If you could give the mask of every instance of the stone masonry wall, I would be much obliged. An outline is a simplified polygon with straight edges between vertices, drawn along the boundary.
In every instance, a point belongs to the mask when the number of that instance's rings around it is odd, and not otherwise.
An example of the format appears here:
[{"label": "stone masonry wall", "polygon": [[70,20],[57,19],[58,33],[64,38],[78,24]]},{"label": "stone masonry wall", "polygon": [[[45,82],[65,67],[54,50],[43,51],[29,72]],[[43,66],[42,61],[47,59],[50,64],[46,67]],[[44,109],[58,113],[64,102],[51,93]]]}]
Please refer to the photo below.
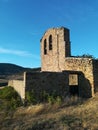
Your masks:
[{"label": "stone masonry wall", "polygon": [[[64,62],[65,57],[70,56],[70,47],[69,43],[70,45],[69,36],[69,30],[62,27],[63,28],[53,28],[48,30],[44,35],[41,40],[41,60],[42,58],[41,65],[41,70],[43,71],[58,72],[63,70],[61,69],[65,67],[64,66],[65,60]],[[52,37],[52,48],[53,49],[49,50],[49,38],[50,34]],[[44,54],[44,42],[46,39],[46,48],[47,52],[48,53]]]},{"label": "stone masonry wall", "polygon": [[62,95],[62,96],[66,95],[64,96],[68,95],[69,90],[68,83],[68,78],[67,73],[63,73],[57,72],[59,73],[53,72],[42,72],[40,73],[25,73],[26,85],[26,91],[30,91],[33,90],[39,95],[40,92],[46,91],[48,93],[56,92],[57,95]]},{"label": "stone masonry wall", "polygon": [[25,85],[23,80],[9,80],[8,85],[9,86],[13,87],[18,93],[23,101],[24,98],[25,100]]},{"label": "stone masonry wall", "polygon": [[94,91],[97,92],[98,92],[98,60],[93,60],[93,69],[94,81]]},{"label": "stone masonry wall", "polygon": [[65,73],[61,72],[63,73],[59,72],[30,72],[32,73],[28,72],[24,72],[24,80],[10,80],[8,84],[8,85],[12,87],[17,91],[23,101],[25,98],[25,93],[28,91],[30,91],[34,90],[34,91],[37,95],[38,97],[40,94],[40,93],[45,91],[46,92],[50,94],[54,92],[56,92],[57,95],[67,96],[69,94],[69,90],[68,81],[69,83],[68,76],[67,77],[68,73],[64,72]]},{"label": "stone masonry wall", "polygon": [[61,72],[48,72],[32,73],[25,73],[26,84],[25,88],[26,86],[26,91],[30,91],[34,90],[34,91],[38,96],[41,92],[45,92],[44,91],[51,94],[51,93],[56,92],[57,95],[60,95],[65,97],[71,94],[69,88],[70,90],[69,77],[72,74],[74,74],[78,76],[79,84],[77,87],[79,87],[79,92],[78,92],[80,97],[85,97],[87,98],[92,96],[91,93],[91,88],[88,81],[85,77],[83,73],[79,71],[78,72],[76,71],[65,71]]},{"label": "stone masonry wall", "polygon": [[[81,82],[83,87],[83,83],[85,86],[85,82],[87,82],[88,86],[91,86],[89,87],[91,90],[91,96],[94,96],[94,84],[93,69],[93,60],[90,58],[80,58],[68,57],[70,58],[65,58],[65,69],[64,70],[76,71],[80,71],[84,74],[86,81],[84,80]],[[87,87],[88,89],[87,85],[84,87]],[[81,78],[80,80],[82,80]],[[89,90],[88,91],[89,93]],[[85,91],[84,92],[85,94]]]},{"label": "stone masonry wall", "polygon": [[24,72],[24,80],[10,80],[8,84],[10,86],[11,86],[17,91],[23,101],[25,98],[25,94],[27,91],[31,91],[34,90],[34,91],[39,97],[40,93],[45,91],[46,92],[52,94],[50,93],[56,92],[57,95],[61,95],[65,97],[69,95],[70,95],[69,85],[70,87],[69,80],[69,76],[73,74],[78,75],[79,85],[79,96],[84,97],[91,97],[91,93],[90,95],[91,90],[89,90],[89,85],[87,85],[88,83],[83,73],[78,71],[79,72],[75,71],[65,71],[61,72],[34,72],[32,73],[28,72]]}]

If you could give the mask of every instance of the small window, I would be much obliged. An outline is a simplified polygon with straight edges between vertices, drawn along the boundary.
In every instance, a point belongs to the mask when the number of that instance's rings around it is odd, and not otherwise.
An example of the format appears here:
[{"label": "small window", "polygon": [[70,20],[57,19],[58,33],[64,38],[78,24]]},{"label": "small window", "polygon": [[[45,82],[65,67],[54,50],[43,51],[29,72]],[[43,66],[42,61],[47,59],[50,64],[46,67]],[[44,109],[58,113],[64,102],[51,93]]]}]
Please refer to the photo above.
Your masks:
[{"label": "small window", "polygon": [[46,56],[47,52],[47,42],[45,38],[44,43],[44,53]]},{"label": "small window", "polygon": [[78,85],[78,75],[76,74],[70,74],[69,77],[69,85]]},{"label": "small window", "polygon": [[75,95],[79,96],[79,87],[78,78],[78,74],[69,74],[69,93],[74,96]]},{"label": "small window", "polygon": [[52,35],[50,35],[49,38],[49,50],[52,50]]}]

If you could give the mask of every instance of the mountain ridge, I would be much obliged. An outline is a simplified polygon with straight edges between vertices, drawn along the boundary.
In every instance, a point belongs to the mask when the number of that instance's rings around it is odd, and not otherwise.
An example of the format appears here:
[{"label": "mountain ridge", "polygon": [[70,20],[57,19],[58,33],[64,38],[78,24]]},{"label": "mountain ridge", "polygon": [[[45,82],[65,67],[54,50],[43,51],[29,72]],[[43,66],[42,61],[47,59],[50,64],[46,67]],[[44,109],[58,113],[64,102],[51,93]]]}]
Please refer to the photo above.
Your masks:
[{"label": "mountain ridge", "polygon": [[20,66],[15,64],[9,63],[0,63],[0,75],[11,75],[19,73],[26,71],[32,71],[30,72],[35,71],[40,71],[40,67],[36,68],[28,68]]}]

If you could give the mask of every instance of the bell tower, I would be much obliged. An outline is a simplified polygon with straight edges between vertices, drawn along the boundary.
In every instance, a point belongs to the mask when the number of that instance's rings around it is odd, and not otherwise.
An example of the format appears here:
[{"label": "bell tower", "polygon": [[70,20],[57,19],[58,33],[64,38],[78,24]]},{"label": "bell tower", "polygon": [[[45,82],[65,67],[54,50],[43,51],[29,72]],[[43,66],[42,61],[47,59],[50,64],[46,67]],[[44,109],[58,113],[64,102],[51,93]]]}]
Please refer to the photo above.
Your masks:
[{"label": "bell tower", "polygon": [[53,28],[46,31],[41,40],[41,71],[59,72],[62,72],[60,71],[64,70],[65,60],[66,57],[70,57],[71,56],[70,43],[69,29],[62,27],[60,28]]}]

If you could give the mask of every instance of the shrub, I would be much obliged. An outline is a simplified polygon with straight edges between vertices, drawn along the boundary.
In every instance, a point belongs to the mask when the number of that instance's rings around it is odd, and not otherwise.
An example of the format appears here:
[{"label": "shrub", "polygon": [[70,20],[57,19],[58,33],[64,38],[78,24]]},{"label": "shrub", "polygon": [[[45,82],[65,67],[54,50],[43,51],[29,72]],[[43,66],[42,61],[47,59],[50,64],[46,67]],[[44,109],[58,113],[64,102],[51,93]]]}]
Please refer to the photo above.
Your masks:
[{"label": "shrub", "polygon": [[53,104],[55,103],[55,99],[53,95],[49,95],[48,98],[48,103],[52,105]]},{"label": "shrub", "polygon": [[52,93],[50,94],[45,91],[42,91],[38,92],[38,93],[33,90],[29,91],[27,91],[26,94],[25,105],[35,104],[40,103],[44,103],[48,102],[50,104],[54,104],[61,105],[62,101],[62,97],[58,95],[57,95],[55,91],[54,92],[50,92]]},{"label": "shrub", "polygon": [[15,109],[23,104],[22,103],[22,102],[20,97],[16,91],[15,92],[14,88],[10,87],[6,87],[0,90],[0,98],[2,102],[0,108],[3,109],[8,109],[6,110],[11,109]]},{"label": "shrub", "polygon": [[57,94],[57,93],[54,89],[53,93],[52,91],[50,95],[49,93],[48,99],[48,103],[53,104],[61,105],[62,100],[62,96]]},{"label": "shrub", "polygon": [[52,120],[44,120],[33,122],[32,127],[27,130],[49,130],[54,127],[54,125],[56,122],[55,121],[51,119]]},{"label": "shrub", "polygon": [[11,100],[13,98],[17,99],[16,98],[18,97],[18,93],[11,87],[6,87],[0,90],[0,98],[3,99]]},{"label": "shrub", "polygon": [[56,103],[57,105],[61,105],[62,103],[62,98],[59,96],[57,96],[56,99]]},{"label": "shrub", "polygon": [[47,102],[48,97],[49,95],[46,91],[42,91],[41,93],[40,91],[39,102]]},{"label": "shrub", "polygon": [[36,104],[37,102],[35,94],[33,90],[31,92],[27,91],[26,94],[26,101],[24,101],[28,104]]}]

